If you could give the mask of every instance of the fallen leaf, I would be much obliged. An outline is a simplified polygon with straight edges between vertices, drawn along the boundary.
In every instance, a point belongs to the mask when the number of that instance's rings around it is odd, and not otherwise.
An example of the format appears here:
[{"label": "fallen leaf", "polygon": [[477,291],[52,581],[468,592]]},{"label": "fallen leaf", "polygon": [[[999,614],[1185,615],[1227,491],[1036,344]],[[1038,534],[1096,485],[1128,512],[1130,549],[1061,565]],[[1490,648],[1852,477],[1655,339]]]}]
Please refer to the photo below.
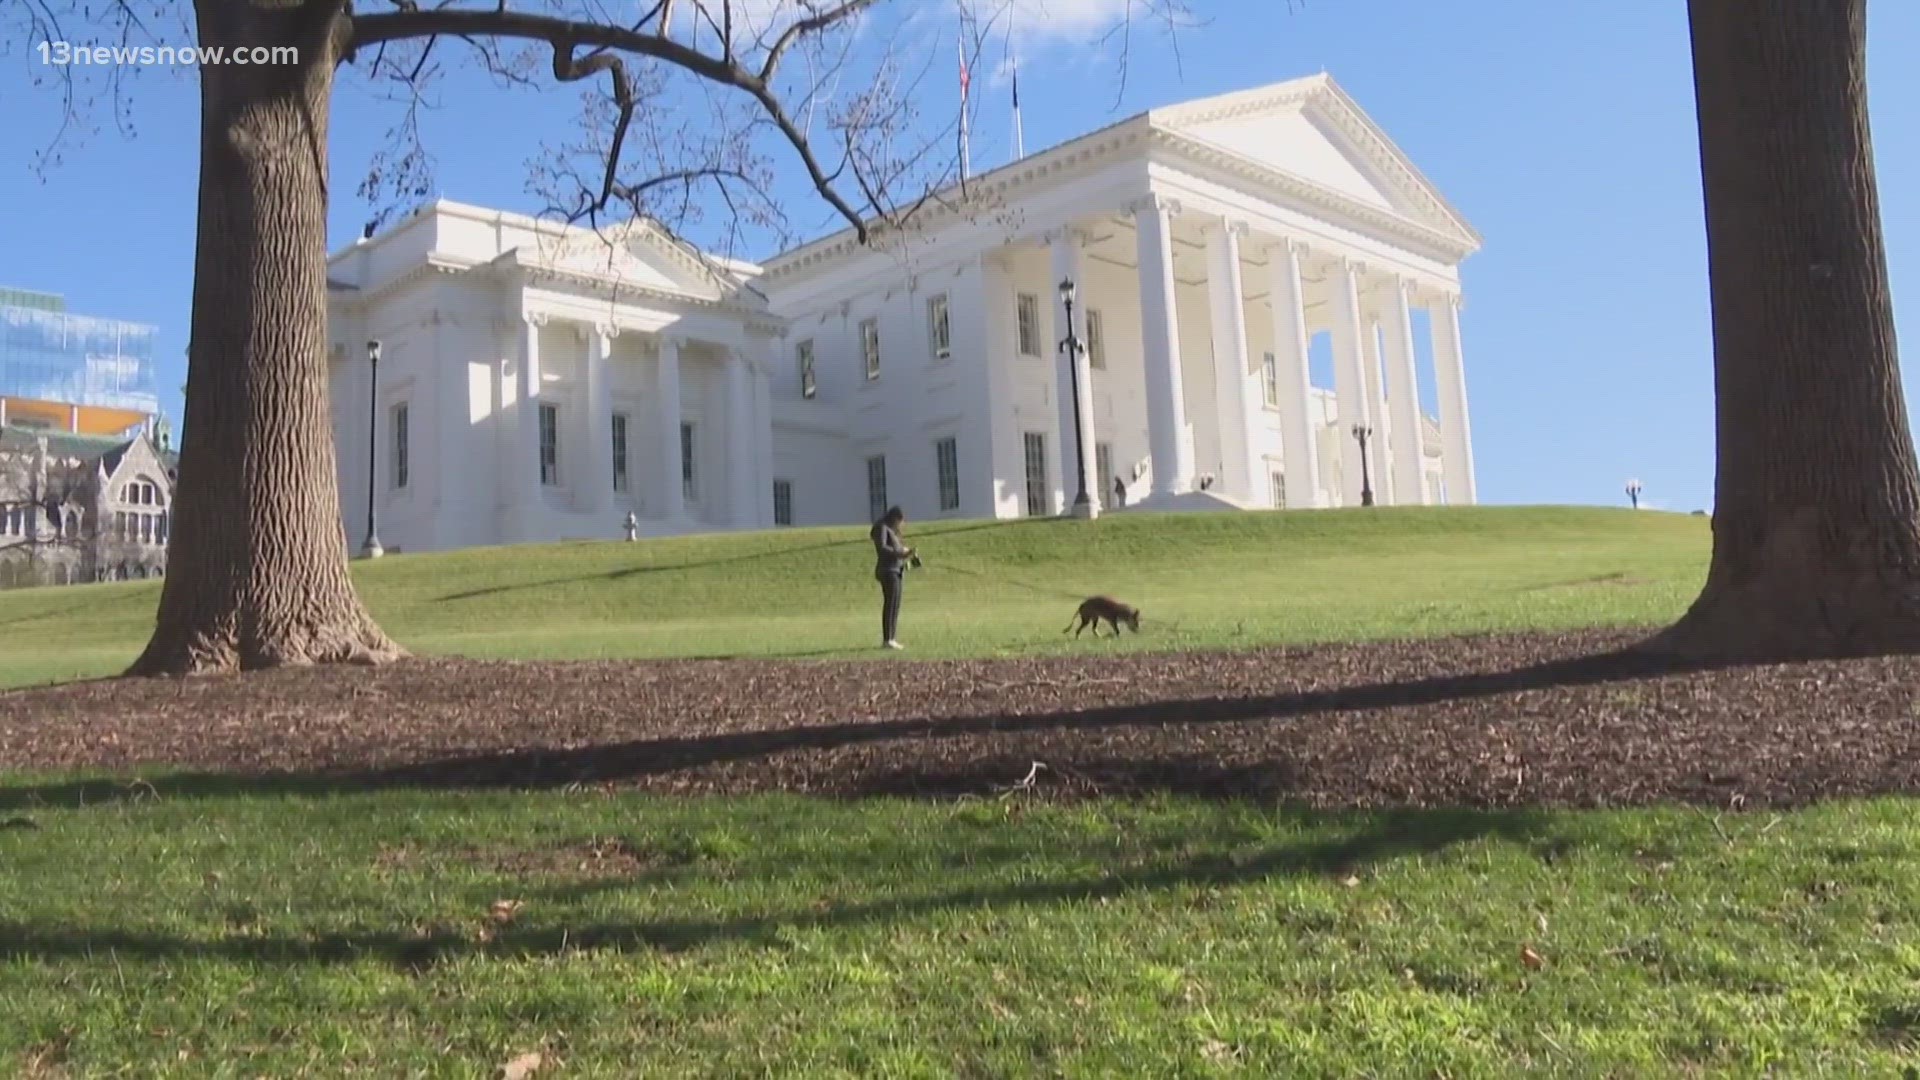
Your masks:
[{"label": "fallen leaf", "polygon": [[1523,964],[1530,969],[1538,970],[1544,965],[1544,958],[1529,946],[1523,945],[1520,953]]},{"label": "fallen leaf", "polygon": [[512,1059],[503,1066],[502,1080],[525,1080],[542,1067],[544,1059],[539,1052],[528,1052]]},{"label": "fallen leaf", "polygon": [[490,915],[494,922],[501,925],[505,925],[512,922],[524,905],[522,901],[516,900],[497,900],[492,905]]},{"label": "fallen leaf", "polygon": [[1360,883],[1360,878],[1356,875],[1350,875],[1342,880],[1342,884],[1348,888],[1356,888]]}]

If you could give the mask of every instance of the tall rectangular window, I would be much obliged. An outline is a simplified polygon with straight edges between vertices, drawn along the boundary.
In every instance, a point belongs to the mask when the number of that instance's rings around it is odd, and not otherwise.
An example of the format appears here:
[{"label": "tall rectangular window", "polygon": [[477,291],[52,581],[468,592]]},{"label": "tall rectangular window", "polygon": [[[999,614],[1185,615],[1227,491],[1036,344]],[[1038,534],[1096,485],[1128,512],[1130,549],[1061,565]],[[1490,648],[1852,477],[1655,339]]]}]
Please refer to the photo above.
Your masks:
[{"label": "tall rectangular window", "polygon": [[542,485],[556,486],[560,483],[558,467],[558,409],[556,405],[543,404],[538,407],[538,434],[540,473]]},{"label": "tall rectangular window", "polygon": [[1021,355],[1037,357],[1043,355],[1040,343],[1039,312],[1038,296],[1030,293],[1019,293],[1016,298],[1018,348]]},{"label": "tall rectangular window", "polygon": [[626,492],[629,487],[628,428],[628,416],[623,413],[612,413],[611,421],[612,486],[615,491]]},{"label": "tall rectangular window", "polygon": [[775,479],[773,485],[774,525],[779,526],[793,526],[793,504],[792,481],[783,479]]},{"label": "tall rectangular window", "polygon": [[887,497],[886,464],[885,457],[881,455],[867,458],[866,463],[869,500],[869,519],[877,520],[884,515],[889,505]]},{"label": "tall rectangular window", "polygon": [[1285,508],[1287,504],[1284,472],[1276,471],[1270,474],[1272,504],[1276,508]]},{"label": "tall rectangular window", "polygon": [[1096,482],[1100,485],[1096,495],[1103,504],[1109,500],[1113,484],[1112,448],[1110,443],[1100,442],[1096,444]]},{"label": "tall rectangular window", "polygon": [[1023,437],[1026,493],[1026,511],[1029,516],[1046,516],[1050,501],[1046,455],[1046,435],[1041,432],[1025,432]]},{"label": "tall rectangular window", "polygon": [[879,332],[877,318],[869,318],[862,321],[859,325],[866,378],[871,381],[879,378],[881,361]]},{"label": "tall rectangular window", "polygon": [[682,422],[680,429],[682,467],[683,497],[688,502],[695,501],[698,497],[697,475],[695,465],[695,429],[692,423]]},{"label": "tall rectangular window", "polygon": [[938,488],[938,507],[943,512],[957,510],[960,505],[960,492],[958,470],[957,437],[946,437],[935,442]]},{"label": "tall rectangular window", "polygon": [[390,426],[390,451],[391,487],[397,490],[406,488],[409,480],[409,432],[408,428],[409,414],[407,404],[393,405]]},{"label": "tall rectangular window", "polygon": [[1262,359],[1262,381],[1265,404],[1269,407],[1277,407],[1279,398],[1279,381],[1276,352],[1266,350]]},{"label": "tall rectangular window", "polygon": [[1096,309],[1088,308],[1085,313],[1086,327],[1086,344],[1090,368],[1105,370],[1106,366],[1106,358],[1104,346],[1104,334],[1102,313]]},{"label": "tall rectangular window", "polygon": [[796,353],[800,382],[801,396],[805,399],[812,399],[816,397],[818,389],[815,367],[815,354],[814,341],[809,339],[799,343],[796,347]]},{"label": "tall rectangular window", "polygon": [[936,360],[948,359],[951,355],[950,328],[950,321],[947,295],[943,293],[932,297],[928,301],[928,322],[932,357]]}]

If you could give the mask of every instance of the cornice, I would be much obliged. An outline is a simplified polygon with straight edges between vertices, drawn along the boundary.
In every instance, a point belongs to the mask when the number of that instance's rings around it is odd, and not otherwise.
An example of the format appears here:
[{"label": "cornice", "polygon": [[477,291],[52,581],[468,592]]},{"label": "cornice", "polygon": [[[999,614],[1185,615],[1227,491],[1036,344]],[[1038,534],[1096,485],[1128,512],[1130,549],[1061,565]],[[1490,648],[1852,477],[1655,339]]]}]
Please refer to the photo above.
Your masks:
[{"label": "cornice", "polygon": [[747,328],[768,332],[777,330],[784,325],[784,321],[751,305],[724,298],[699,296],[648,286],[612,281],[598,275],[569,269],[516,262],[513,266],[523,283],[560,283],[592,290],[610,301],[645,300],[670,309],[712,311],[739,318]]},{"label": "cornice", "polygon": [[[1007,195],[1029,189],[1047,187],[1085,175],[1147,139],[1150,129],[1143,114],[1103,130],[1084,135],[1061,146],[1002,167],[968,182],[966,198],[961,198],[959,186],[945,190],[927,203],[908,225],[911,231],[924,232],[988,211]],[[882,241],[906,232],[869,226],[874,243],[863,245],[850,227],[766,261],[760,281],[772,281],[791,277],[836,261],[854,251],[876,251]]]}]

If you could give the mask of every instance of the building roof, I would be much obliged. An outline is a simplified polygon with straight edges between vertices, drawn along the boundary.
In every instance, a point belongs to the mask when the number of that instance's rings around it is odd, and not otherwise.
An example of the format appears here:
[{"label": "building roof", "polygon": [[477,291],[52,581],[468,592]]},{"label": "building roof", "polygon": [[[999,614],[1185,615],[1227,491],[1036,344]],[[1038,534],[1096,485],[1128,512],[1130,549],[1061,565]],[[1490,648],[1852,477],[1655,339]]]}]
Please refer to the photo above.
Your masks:
[{"label": "building roof", "polygon": [[[122,437],[102,437],[55,430],[10,425],[0,428],[0,453],[29,453],[34,450],[37,440],[45,437],[50,457],[100,462],[109,474],[116,469],[136,440]],[[155,455],[170,473],[177,468],[178,454],[174,450],[153,446]]]}]

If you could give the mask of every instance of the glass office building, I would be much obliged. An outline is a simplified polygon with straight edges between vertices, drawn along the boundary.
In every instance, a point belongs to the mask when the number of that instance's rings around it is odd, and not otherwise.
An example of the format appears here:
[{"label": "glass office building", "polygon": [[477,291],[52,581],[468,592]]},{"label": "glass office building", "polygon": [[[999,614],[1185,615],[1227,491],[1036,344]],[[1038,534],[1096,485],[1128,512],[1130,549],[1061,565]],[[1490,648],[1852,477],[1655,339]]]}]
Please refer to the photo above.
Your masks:
[{"label": "glass office building", "polygon": [[17,413],[28,402],[58,404],[97,412],[103,422],[111,415],[137,414],[143,419],[159,412],[154,349],[157,330],[154,326],[69,312],[59,295],[0,288],[0,394]]}]

